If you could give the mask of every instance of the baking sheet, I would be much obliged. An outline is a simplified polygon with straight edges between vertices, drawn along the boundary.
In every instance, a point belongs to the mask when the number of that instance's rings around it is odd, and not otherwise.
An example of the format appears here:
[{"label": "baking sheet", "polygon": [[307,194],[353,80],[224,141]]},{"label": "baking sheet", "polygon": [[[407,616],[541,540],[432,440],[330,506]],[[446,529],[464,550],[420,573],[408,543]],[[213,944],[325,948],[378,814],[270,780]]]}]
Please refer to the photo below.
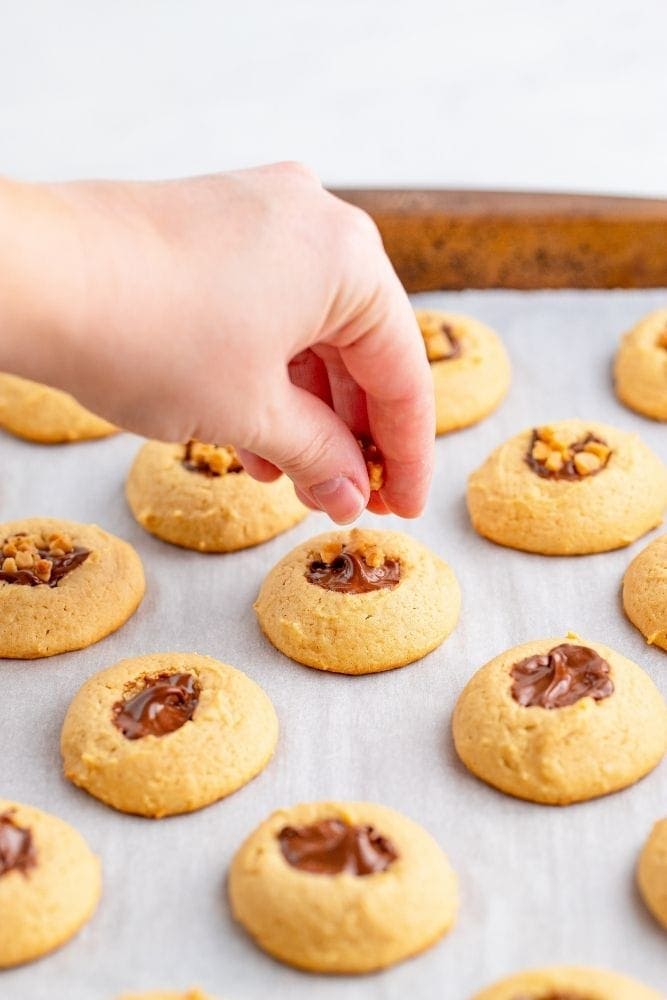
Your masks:
[{"label": "baking sheet", "polygon": [[[638,785],[611,797],[562,809],[520,802],[494,791],[469,775],[454,756],[449,721],[457,695],[473,671],[504,648],[538,637],[563,635],[568,629],[610,645],[641,664],[667,694],[667,654],[648,648],[620,610],[619,585],[625,566],[649,538],[618,552],[583,558],[545,558],[502,549],[474,535],[464,505],[465,479],[495,445],[525,426],[575,415],[604,420],[639,433],[667,461],[667,427],[642,419],[617,404],[611,389],[610,364],[620,333],[648,310],[667,303],[667,292],[456,293],[415,296],[417,303],[471,312],[501,331],[511,355],[515,379],[503,408],[480,426],[438,440],[435,480],[427,512],[419,521],[402,523],[392,517],[378,523],[403,528],[449,560],[462,584],[463,608],[459,626],[444,646],[413,666],[380,675],[356,678],[331,676],[296,665],[276,652],[260,635],[251,605],[265,572],[296,543],[328,527],[324,516],[314,515],[294,530],[258,548],[225,557],[188,553],[155,540],[135,524],[124,502],[123,479],[140,442],[130,435],[80,445],[43,447],[0,436],[2,520],[38,514],[96,522],[134,543],[144,561],[149,589],[139,612],[119,632],[87,650],[39,661],[1,663],[3,712],[0,727],[0,795],[36,805],[73,822],[103,859],[105,892],[97,914],[74,941],[49,958],[0,975],[1,1000],[112,1000],[121,990],[198,985],[226,1000],[266,999],[380,1000],[403,997],[467,1000],[475,990],[512,971],[547,963],[599,964],[636,976],[657,989],[667,985],[667,938],[641,906],[632,881],[637,853],[654,819],[667,812],[667,762]],[[231,856],[244,837],[274,808],[305,800],[333,798],[379,801],[404,811],[431,831],[445,849],[460,878],[461,910],[455,931],[423,956],[368,977],[321,978],[286,968],[261,953],[231,920],[225,896],[225,875]],[[194,815],[153,821],[118,814],[61,778],[58,735],[67,704],[86,677],[124,657],[160,650],[200,651],[233,663],[263,685],[277,708],[282,730],[277,755],[261,776],[232,797]]]}]

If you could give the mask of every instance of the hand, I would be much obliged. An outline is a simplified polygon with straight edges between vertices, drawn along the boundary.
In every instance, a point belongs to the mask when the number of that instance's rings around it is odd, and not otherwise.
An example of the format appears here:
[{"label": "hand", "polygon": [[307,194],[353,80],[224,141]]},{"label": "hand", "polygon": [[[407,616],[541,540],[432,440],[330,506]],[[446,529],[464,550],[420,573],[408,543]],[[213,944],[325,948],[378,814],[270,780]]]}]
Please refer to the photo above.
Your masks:
[{"label": "hand", "polygon": [[[21,267],[6,281],[12,296],[42,297],[42,305],[9,309],[14,331],[0,357],[4,368],[70,390],[84,405],[121,426],[146,436],[173,441],[191,438],[235,444],[249,473],[265,481],[287,472],[304,502],[343,523],[354,520],[369,502],[369,481],[356,436],[370,434],[385,458],[385,486],[372,498],[371,509],[412,517],[422,512],[431,475],[434,434],[433,388],[423,345],[411,306],[383,250],[377,230],[367,215],[328,194],[307,167],[286,163],[251,170],[170,182],[142,183],[80,182],[50,186],[10,185],[8,198],[23,221]],[[29,215],[41,242],[32,268]],[[34,327],[40,330],[40,342],[26,353]],[[0,237],[9,214],[0,215]]]}]

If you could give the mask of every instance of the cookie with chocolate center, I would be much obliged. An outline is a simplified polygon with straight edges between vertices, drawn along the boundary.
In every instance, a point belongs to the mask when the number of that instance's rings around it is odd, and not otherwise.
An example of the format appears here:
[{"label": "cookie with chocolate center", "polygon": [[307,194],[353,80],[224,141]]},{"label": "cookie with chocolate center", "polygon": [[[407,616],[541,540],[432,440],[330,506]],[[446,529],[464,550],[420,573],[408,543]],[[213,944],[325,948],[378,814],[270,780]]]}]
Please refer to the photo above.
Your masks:
[{"label": "cookie with chocolate center", "polygon": [[144,594],[145,583],[142,565],[136,551],[127,543],[96,526],[49,518],[32,518],[0,525],[0,658],[39,658],[85,647],[103,638],[123,625],[137,608]]},{"label": "cookie with chocolate center", "polygon": [[191,440],[186,445],[149,441],[141,448],[130,471],[126,485],[127,499],[135,519],[151,534],[173,544],[203,552],[231,552],[261,543],[299,523],[309,513],[296,496],[292,482],[284,475],[269,483],[258,482],[245,471],[234,449],[230,446],[213,445]]},{"label": "cookie with chocolate center", "polygon": [[86,923],[96,908],[101,892],[100,864],[78,832],[63,820],[33,807],[0,799],[0,970],[39,958],[64,944]]},{"label": "cookie with chocolate center", "polygon": [[631,785],[656,767],[667,749],[667,705],[648,675],[639,666],[605,646],[570,635],[564,639],[539,640],[505,651],[476,672],[461,693],[455,708],[452,727],[456,751],[467,768],[480,779],[508,794],[537,802],[563,805],[604,795]]},{"label": "cookie with chocolate center", "polygon": [[158,817],[193,811],[234,792],[260,773],[274,753],[278,734],[277,716],[268,697],[254,681],[235,668],[198,654],[165,653],[127,659],[89,678],[70,703],[61,734],[61,750],[65,775],[75,784],[118,810],[150,817]]},{"label": "cookie with chocolate center", "polygon": [[398,532],[356,529],[324,533],[295,548],[268,573],[255,604],[259,624],[273,645],[292,659],[317,669],[350,674],[370,673],[399,667],[417,660],[441,644],[455,627],[460,609],[460,590],[453,572],[446,563],[415,540]]},{"label": "cookie with chocolate center", "polygon": [[478,533],[501,545],[548,555],[574,555],[607,551],[628,545],[660,523],[667,508],[667,467],[636,435],[599,423],[573,419],[527,429],[498,447],[468,479],[467,503],[472,523]]},{"label": "cookie with chocolate center", "polygon": [[316,972],[337,973],[364,973],[391,965],[428,948],[453,926],[457,910],[457,880],[442,850],[423,828],[390,808],[369,803],[316,802],[274,812],[240,847],[231,865],[228,888],[233,915],[264,950],[285,963]]},{"label": "cookie with chocolate center", "polygon": [[416,309],[416,316],[422,335],[433,378],[436,409],[436,433],[441,434],[474,424],[489,415],[500,403],[508,391],[511,376],[509,359],[501,340],[492,329],[472,317],[429,309]]}]

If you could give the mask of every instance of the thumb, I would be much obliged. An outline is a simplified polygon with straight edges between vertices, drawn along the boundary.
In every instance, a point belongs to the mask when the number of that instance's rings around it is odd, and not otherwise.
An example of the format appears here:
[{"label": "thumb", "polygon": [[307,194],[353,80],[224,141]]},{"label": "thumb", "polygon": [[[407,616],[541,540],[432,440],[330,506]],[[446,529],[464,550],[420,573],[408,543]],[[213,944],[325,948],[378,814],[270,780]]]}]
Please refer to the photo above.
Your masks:
[{"label": "thumb", "polygon": [[348,523],[356,519],[366,507],[370,494],[367,469],[360,449],[351,431],[329,406],[311,393],[287,382],[276,397],[265,403],[260,426],[250,442],[244,442],[244,446],[277,467],[291,478],[297,488],[315,507],[324,511],[337,523]]}]

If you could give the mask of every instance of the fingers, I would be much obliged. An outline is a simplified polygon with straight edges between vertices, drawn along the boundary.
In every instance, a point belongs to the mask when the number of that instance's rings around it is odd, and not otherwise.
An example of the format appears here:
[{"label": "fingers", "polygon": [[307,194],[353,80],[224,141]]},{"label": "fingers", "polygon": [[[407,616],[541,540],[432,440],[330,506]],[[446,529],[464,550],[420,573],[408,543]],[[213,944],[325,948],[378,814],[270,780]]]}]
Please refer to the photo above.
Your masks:
[{"label": "fingers", "polygon": [[340,356],[351,376],[365,392],[370,434],[384,456],[385,464],[385,484],[380,494],[388,509],[404,517],[417,517],[423,510],[432,476],[435,430],[435,415],[432,376],[414,313],[392,270],[362,317],[341,333]]},{"label": "fingers", "polygon": [[256,454],[238,447],[237,452],[244,469],[255,479],[261,482],[271,482],[280,477],[282,471]]},{"label": "fingers", "polygon": [[323,510],[336,522],[344,524],[355,520],[365,508],[369,497],[368,475],[361,452],[351,431],[327,404],[307,391],[286,381],[267,402],[262,422],[249,446],[250,450],[289,475],[295,484],[298,494],[316,509]]},{"label": "fingers", "polygon": [[289,363],[289,376],[293,384],[310,392],[329,405],[333,405],[327,368],[324,361],[314,352],[308,349],[297,354]]}]

